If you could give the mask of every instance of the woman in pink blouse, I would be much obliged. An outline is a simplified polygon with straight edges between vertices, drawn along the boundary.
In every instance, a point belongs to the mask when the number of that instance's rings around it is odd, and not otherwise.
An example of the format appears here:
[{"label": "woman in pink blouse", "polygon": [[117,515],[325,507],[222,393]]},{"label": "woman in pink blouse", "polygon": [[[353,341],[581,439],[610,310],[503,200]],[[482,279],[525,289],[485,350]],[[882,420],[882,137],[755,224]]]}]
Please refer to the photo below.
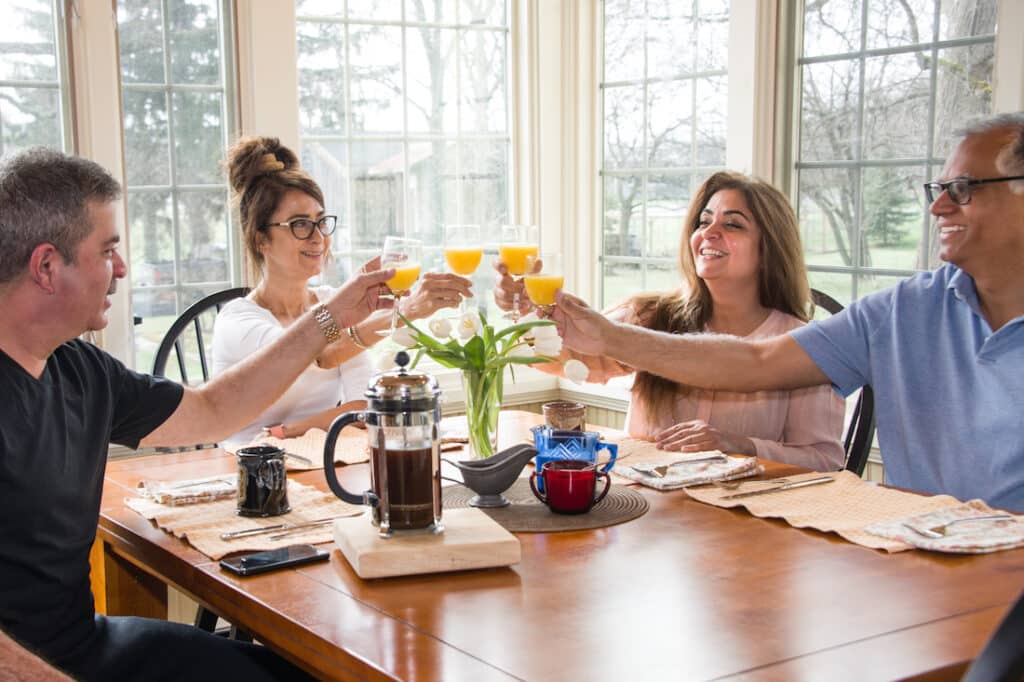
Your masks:
[{"label": "woman in pink blouse", "polygon": [[[721,171],[708,178],[694,196],[684,224],[680,252],[683,285],[676,291],[635,296],[608,312],[609,317],[654,329],[679,333],[699,331],[750,338],[772,337],[807,323],[812,307],[797,223],[789,201],[772,186],[740,174]],[[841,469],[845,455],[840,442],[845,402],[826,385],[796,390],[743,393],[704,390],[678,384],[646,372],[636,372],[627,420],[629,435],[655,441],[661,449],[686,452],[713,450],[750,455],[820,470]],[[578,357],[590,366],[590,381],[602,381],[634,370],[602,358]],[[512,281],[502,277],[495,295],[500,305],[505,304]]]}]

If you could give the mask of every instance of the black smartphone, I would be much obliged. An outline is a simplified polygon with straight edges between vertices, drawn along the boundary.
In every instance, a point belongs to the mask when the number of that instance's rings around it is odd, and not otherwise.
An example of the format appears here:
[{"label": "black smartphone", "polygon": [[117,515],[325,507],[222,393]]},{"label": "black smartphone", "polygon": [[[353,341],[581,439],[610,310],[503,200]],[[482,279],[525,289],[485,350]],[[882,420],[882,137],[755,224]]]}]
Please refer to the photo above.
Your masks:
[{"label": "black smartphone", "polygon": [[279,549],[255,552],[221,560],[220,565],[224,568],[240,575],[251,575],[287,567],[295,566],[329,559],[330,552],[309,544],[300,544]]}]

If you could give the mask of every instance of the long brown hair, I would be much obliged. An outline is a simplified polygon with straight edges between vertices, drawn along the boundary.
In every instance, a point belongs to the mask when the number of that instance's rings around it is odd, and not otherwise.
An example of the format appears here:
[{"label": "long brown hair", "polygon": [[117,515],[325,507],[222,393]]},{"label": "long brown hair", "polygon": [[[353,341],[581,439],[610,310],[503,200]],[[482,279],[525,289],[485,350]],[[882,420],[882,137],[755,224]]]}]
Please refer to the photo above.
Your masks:
[{"label": "long brown hair", "polygon": [[[804,321],[810,319],[812,309],[810,292],[797,221],[791,205],[783,194],[767,183],[738,173],[724,171],[713,174],[700,187],[690,203],[680,240],[679,263],[684,284],[673,292],[642,294],[632,297],[620,306],[626,308],[631,322],[643,322],[647,328],[674,333],[702,332],[713,313],[713,301],[707,285],[697,274],[689,239],[699,225],[702,212],[716,192],[732,189],[742,193],[755,221],[760,228],[758,287],[761,306],[790,314]],[[643,371],[637,371],[633,387],[633,397],[641,402],[646,410],[653,413],[668,405],[678,392],[686,392],[692,388]]]},{"label": "long brown hair", "polygon": [[265,237],[263,233],[268,222],[282,196],[289,190],[299,190],[309,195],[323,207],[324,201],[322,190],[313,178],[300,168],[298,159],[292,150],[281,144],[277,138],[267,137],[245,137],[238,140],[229,150],[225,164],[239,207],[243,234],[248,251],[255,264],[260,267],[265,261],[260,248]]}]

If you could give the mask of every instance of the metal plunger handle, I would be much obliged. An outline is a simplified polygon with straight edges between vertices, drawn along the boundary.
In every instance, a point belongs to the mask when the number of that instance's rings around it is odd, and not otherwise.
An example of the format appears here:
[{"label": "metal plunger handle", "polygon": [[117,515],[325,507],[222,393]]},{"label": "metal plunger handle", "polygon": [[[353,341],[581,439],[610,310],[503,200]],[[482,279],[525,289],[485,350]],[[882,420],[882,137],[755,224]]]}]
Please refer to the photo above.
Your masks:
[{"label": "metal plunger handle", "polygon": [[371,491],[367,491],[361,495],[351,493],[344,489],[338,480],[334,466],[334,454],[337,438],[341,431],[345,426],[354,422],[365,422],[365,412],[348,412],[337,417],[330,426],[326,436],[324,454],[324,471],[327,482],[332,492],[342,500],[351,504],[361,505],[378,506],[379,498]]}]

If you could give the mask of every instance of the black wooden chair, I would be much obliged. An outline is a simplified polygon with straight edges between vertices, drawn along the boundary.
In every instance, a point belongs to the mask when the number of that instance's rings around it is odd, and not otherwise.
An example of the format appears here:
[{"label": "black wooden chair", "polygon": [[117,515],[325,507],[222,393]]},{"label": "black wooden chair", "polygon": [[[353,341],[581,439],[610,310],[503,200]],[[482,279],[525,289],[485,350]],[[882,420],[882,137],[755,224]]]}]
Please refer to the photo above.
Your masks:
[{"label": "black wooden chair", "polygon": [[[212,330],[213,321],[225,303],[248,294],[249,288],[237,287],[216,292],[203,298],[187,308],[174,322],[164,336],[155,356],[152,374],[156,376],[167,376],[166,371],[171,352],[175,354],[180,381],[187,385],[198,385],[210,380],[210,363],[207,340],[203,329]],[[204,631],[217,633],[237,640],[252,641],[251,635],[232,626],[217,630],[218,615],[200,604],[196,615],[195,626]],[[156,448],[157,452],[169,452],[206,447],[216,447],[216,444],[201,444],[184,448]],[[196,369],[197,362],[199,377],[190,378],[190,369]]]},{"label": "black wooden chair", "polygon": [[[844,448],[846,455],[845,469],[862,476],[865,469],[874,438],[876,426],[873,390],[870,385],[865,385],[860,391],[853,409],[852,415],[844,436]],[[812,288],[812,298],[814,305],[834,315],[842,310],[843,306],[831,296]]]},{"label": "black wooden chair", "polygon": [[963,682],[1018,682],[1024,679],[1024,592],[1022,592],[1010,610],[996,629],[962,679]]},{"label": "black wooden chair", "polygon": [[[207,382],[210,376],[206,341],[204,335],[204,326],[212,330],[212,321],[226,302],[248,295],[249,289],[244,287],[237,287],[216,292],[205,297],[188,307],[174,322],[164,336],[155,356],[152,374],[156,376],[167,376],[166,370],[171,351],[175,353],[181,384],[196,385]],[[199,363],[201,381],[189,381],[189,367],[195,368],[195,362]]]}]

